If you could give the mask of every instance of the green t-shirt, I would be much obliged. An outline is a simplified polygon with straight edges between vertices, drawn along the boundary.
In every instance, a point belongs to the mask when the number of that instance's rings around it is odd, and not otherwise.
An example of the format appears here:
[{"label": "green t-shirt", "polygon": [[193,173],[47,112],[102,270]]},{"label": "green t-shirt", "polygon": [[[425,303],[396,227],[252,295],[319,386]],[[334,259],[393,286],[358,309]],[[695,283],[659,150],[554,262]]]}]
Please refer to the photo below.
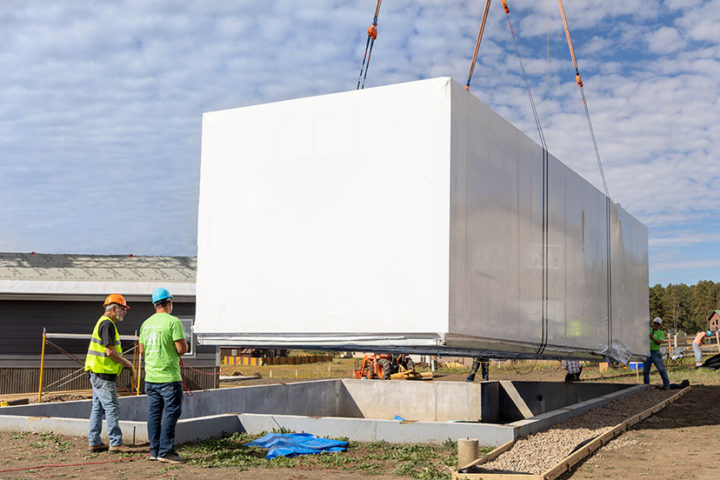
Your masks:
[{"label": "green t-shirt", "polygon": [[140,343],[144,346],[145,366],[145,381],[152,383],[167,383],[181,381],[179,358],[174,342],[185,338],[184,330],[179,319],[167,313],[156,313],[147,319],[142,325],[140,331]]},{"label": "green t-shirt", "polygon": [[[650,332],[653,337],[661,342],[663,342],[665,338],[665,332],[662,330],[656,329],[658,330],[654,329],[651,328]],[[653,351],[659,351],[660,349],[660,345],[652,341],[650,341],[650,350]]]}]

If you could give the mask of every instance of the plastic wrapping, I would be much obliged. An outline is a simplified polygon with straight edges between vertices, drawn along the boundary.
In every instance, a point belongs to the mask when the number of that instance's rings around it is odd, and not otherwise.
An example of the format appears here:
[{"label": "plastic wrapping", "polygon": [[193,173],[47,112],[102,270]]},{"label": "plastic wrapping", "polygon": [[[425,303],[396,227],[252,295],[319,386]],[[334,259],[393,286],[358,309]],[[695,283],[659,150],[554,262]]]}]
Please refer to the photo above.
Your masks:
[{"label": "plastic wrapping", "polygon": [[643,340],[648,318],[647,228],[448,77],[430,80],[209,113],[204,116],[199,217],[197,311],[195,330],[201,342],[210,344],[369,350],[374,349],[470,355],[482,351],[502,356],[597,358],[647,355],[648,345]]}]

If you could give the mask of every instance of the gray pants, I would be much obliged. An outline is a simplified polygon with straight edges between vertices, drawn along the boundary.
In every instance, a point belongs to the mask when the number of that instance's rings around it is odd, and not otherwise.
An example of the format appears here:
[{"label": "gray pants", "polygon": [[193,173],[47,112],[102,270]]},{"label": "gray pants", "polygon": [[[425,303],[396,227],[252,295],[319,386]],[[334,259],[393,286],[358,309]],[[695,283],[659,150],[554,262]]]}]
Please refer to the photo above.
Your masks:
[{"label": "gray pants", "polygon": [[702,361],[702,352],[701,348],[697,343],[693,342],[692,345],[694,351],[695,359],[696,363],[701,363]]}]

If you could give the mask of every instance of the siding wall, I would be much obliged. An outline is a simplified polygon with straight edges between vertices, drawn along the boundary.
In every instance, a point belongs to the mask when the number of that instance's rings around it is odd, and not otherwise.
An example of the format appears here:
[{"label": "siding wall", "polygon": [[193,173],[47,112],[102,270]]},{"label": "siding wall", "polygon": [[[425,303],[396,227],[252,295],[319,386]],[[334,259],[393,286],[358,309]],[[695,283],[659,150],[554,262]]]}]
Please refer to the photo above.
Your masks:
[{"label": "siding wall", "polygon": [[708,329],[712,331],[716,331],[720,329],[720,316],[716,313],[715,313],[710,317],[708,325]]},{"label": "siding wall", "polygon": [[[43,328],[52,333],[68,333],[89,335],[98,319],[103,313],[101,302],[78,301],[14,300],[0,300],[0,368],[39,368]],[[145,319],[155,312],[150,302],[132,302],[126,319],[118,324],[120,335],[132,335],[139,331],[141,325]],[[196,344],[196,356],[184,358],[185,363],[194,367],[213,367],[218,365],[217,349],[213,346],[200,346]],[[60,347],[84,361],[87,350],[88,340],[50,339]],[[75,368],[76,364],[51,347],[46,346],[46,368]],[[195,317],[195,303],[186,303],[176,302],[174,306],[173,314],[180,317]],[[125,341],[122,348],[127,351],[132,345]]]}]

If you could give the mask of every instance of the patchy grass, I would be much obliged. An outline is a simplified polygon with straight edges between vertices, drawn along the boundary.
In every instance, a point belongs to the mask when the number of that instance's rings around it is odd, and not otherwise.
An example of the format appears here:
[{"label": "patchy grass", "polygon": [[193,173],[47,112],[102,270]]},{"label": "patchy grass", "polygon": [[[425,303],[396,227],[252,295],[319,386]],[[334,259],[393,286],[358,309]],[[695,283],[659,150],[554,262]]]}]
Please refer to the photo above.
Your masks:
[{"label": "patchy grass", "polygon": [[416,479],[427,480],[449,479],[452,471],[457,462],[456,444],[449,440],[440,445],[391,444],[383,441],[367,443],[349,441],[347,452],[330,452],[317,455],[303,455],[291,458],[282,457],[270,460],[265,460],[266,450],[254,447],[246,447],[244,444],[262,436],[236,433],[227,437],[186,445],[178,452],[189,459],[189,464],[207,468],[220,467],[234,467],[244,471],[250,468],[291,468],[303,470],[314,470],[321,469],[357,472],[368,475],[377,475],[392,474],[409,476]]},{"label": "patchy grass", "polygon": [[[716,371],[703,368],[696,369],[694,366],[694,358],[685,358],[680,360],[672,362],[665,362],[666,370],[670,379],[671,383],[680,383],[685,379],[689,380],[691,385],[720,385],[720,371]],[[600,372],[594,363],[588,362],[588,367],[584,367],[582,375],[582,379],[586,381],[597,381],[619,383],[642,383],[643,379],[642,369],[637,373],[625,367],[611,369],[606,372]],[[650,373],[650,384],[659,384],[662,382],[656,368],[652,365]]]},{"label": "patchy grass", "polygon": [[[10,437],[13,440],[18,440],[23,439],[30,435],[37,438],[37,441],[29,443],[29,446],[36,449],[42,449],[53,448],[53,446],[57,453],[67,453],[72,446],[71,442],[63,440],[52,432],[35,433],[21,432]],[[47,458],[47,455],[36,455],[37,458]]]}]

